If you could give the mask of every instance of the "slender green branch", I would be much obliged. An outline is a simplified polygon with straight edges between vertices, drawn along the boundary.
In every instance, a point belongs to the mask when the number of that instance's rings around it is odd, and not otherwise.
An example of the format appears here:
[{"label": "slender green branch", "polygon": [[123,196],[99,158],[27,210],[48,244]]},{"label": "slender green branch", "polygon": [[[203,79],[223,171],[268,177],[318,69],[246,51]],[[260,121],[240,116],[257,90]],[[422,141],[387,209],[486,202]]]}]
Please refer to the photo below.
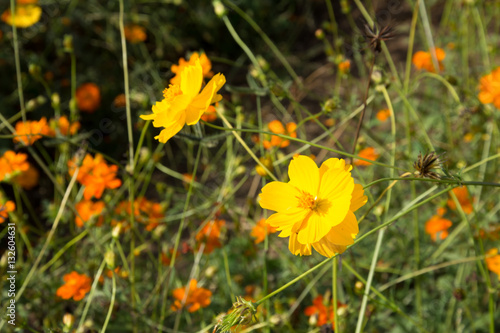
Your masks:
[{"label": "slender green branch", "polygon": [[439,179],[421,178],[399,177],[394,178],[382,178],[375,181],[369,183],[362,188],[366,189],[378,183],[394,180],[403,180],[416,181],[431,182],[444,184],[467,185],[487,186],[496,187],[500,187],[500,183],[481,182],[475,181],[461,181],[457,180]]},{"label": "slender green branch", "polygon": [[[26,122],[26,112],[24,100],[23,88],[22,83],[20,63],[19,48],[18,36],[17,31],[17,24],[12,24],[13,39],[15,60],[17,82],[19,99],[21,110],[22,118],[23,122]],[[10,8],[13,22],[16,22],[16,0],[10,0]]]}]

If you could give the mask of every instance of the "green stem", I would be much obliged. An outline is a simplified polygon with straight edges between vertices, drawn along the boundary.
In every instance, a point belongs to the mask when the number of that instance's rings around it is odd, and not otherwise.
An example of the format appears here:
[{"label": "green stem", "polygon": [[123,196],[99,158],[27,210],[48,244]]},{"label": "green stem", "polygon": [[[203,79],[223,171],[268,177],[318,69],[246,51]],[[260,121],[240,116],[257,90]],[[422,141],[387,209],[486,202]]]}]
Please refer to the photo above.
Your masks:
[{"label": "green stem", "polygon": [[420,0],[418,5],[420,10],[419,11],[424,30],[432,60],[434,68],[438,71],[439,71],[439,63],[437,59],[436,51],[435,46],[433,40],[431,28],[427,14],[427,13],[425,5],[425,0]]},{"label": "green stem", "polygon": [[297,142],[314,147],[322,149],[339,154],[340,155],[366,161],[372,164],[382,166],[384,167],[402,171],[407,171],[405,169],[371,160],[366,159],[362,157],[331,148],[330,147],[317,144],[304,140],[286,135],[253,129],[248,129],[228,128],[206,123],[207,126],[221,130],[228,131],[254,133],[260,133],[264,134],[277,136],[288,140]]},{"label": "green stem", "polygon": [[[365,316],[366,307],[368,302],[368,297],[370,293],[370,289],[374,274],[378,259],[378,256],[385,232],[386,228],[380,230],[377,239],[377,241],[371,263],[370,269],[365,287],[365,292],[363,296],[362,303],[358,317],[356,329],[356,333],[360,333],[363,327],[363,320]],[[390,111],[392,146],[391,164],[395,164],[396,152],[396,123],[394,111],[390,97],[385,87],[382,87],[382,93]],[[384,220],[386,219],[389,210],[392,191],[392,187],[389,187],[386,198],[384,214]],[[390,177],[393,177],[394,169],[390,169]]]},{"label": "green stem", "polygon": [[[290,75],[299,86],[299,87],[303,88],[303,85],[300,79],[287,60],[278,48],[259,26],[246,12],[242,10],[237,6],[229,0],[224,0],[225,3],[251,25],[252,27],[259,35],[269,47],[283,65]],[[234,39],[233,33],[231,33],[233,36]]]},{"label": "green stem", "polygon": [[[136,306],[135,297],[135,257],[134,253],[135,249],[135,235],[134,231],[135,227],[134,201],[135,191],[133,179],[135,166],[134,161],[133,133],[132,130],[132,121],[130,105],[130,97],[128,71],[127,51],[124,28],[124,0],[119,0],[119,6],[120,10],[119,15],[119,27],[121,39],[122,53],[122,58],[124,81],[125,98],[127,125],[129,155],[128,176],[129,200],[131,207],[131,213],[129,217],[129,221],[131,228],[130,253],[131,251],[130,261],[131,273],[130,271],[131,281],[131,306],[133,310]],[[137,322],[134,315],[133,320],[133,332],[137,332]]]},{"label": "green stem", "polygon": [[366,189],[374,185],[385,181],[396,180],[407,180],[414,181],[412,180],[427,182],[432,182],[445,184],[466,185],[488,186],[495,187],[500,187],[500,183],[479,182],[477,181],[469,181],[447,180],[439,179],[421,178],[398,177],[394,178],[382,178],[375,181],[369,183],[362,188]]},{"label": "green stem", "polygon": [[[22,83],[20,63],[19,50],[19,45],[16,24],[12,24],[14,51],[15,58],[16,74],[18,90],[19,99],[21,110],[23,122],[26,122],[26,112],[24,100],[23,88]],[[15,9],[16,4],[15,0],[10,0],[10,8],[12,17],[12,21],[15,22],[16,20],[16,7]]]},{"label": "green stem", "polygon": [[102,332],[104,333],[105,332],[113,311],[115,301],[116,291],[116,274],[113,270],[112,273],[112,295],[108,311],[103,327],[101,331]]},{"label": "green stem", "polygon": [[420,0],[417,1],[414,7],[413,12],[410,30],[408,45],[406,64],[405,72],[404,87],[405,94],[407,95],[409,90],[409,85],[411,73],[411,67],[412,61],[413,51],[415,36],[416,26],[418,19],[418,7]]},{"label": "green stem", "polygon": [[84,310],[80,319],[77,331],[83,331],[82,327],[84,323],[89,309],[92,302],[93,297],[98,284],[99,279],[106,265],[106,261],[107,260],[103,259],[101,264],[94,278],[89,295],[88,295]]},{"label": "green stem", "polygon": [[338,259],[335,255],[333,262],[332,263],[332,279],[333,301],[334,321],[334,325],[335,333],[340,333],[339,327],[338,316],[338,308],[337,301],[338,297],[337,292],[337,287],[338,283],[337,282],[338,277],[337,275]]}]

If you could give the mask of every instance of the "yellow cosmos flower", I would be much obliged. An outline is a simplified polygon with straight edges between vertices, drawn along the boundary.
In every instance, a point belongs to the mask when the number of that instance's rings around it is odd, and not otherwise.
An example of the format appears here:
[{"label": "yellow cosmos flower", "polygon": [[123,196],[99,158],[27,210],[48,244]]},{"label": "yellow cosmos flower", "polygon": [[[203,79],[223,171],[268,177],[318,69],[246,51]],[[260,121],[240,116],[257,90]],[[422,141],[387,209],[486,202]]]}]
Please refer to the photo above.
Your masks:
[{"label": "yellow cosmos flower", "polygon": [[13,25],[19,28],[25,28],[29,27],[33,25],[39,21],[42,13],[42,8],[36,5],[29,4],[27,5],[16,6],[15,11],[15,15],[12,15],[11,10],[7,9],[1,16],[1,20],[8,24],[12,26]]},{"label": "yellow cosmos flower", "polygon": [[307,156],[299,156],[294,158],[290,164],[288,172],[290,181],[286,183],[274,181],[264,186],[260,195],[260,204],[262,208],[273,210],[277,212],[269,217],[266,222],[281,232],[279,237],[289,237],[289,250],[296,255],[311,255],[311,247],[324,256],[331,257],[337,253],[345,251],[347,245],[353,244],[353,238],[359,233],[358,224],[354,212],[366,203],[367,198],[361,185],[355,184],[350,172],[353,166],[346,165],[344,160],[335,158],[328,159],[318,168],[315,162]]},{"label": "yellow cosmos flower", "polygon": [[197,123],[210,105],[221,100],[222,96],[217,93],[226,82],[224,75],[219,73],[211,79],[201,92],[200,91],[203,81],[203,72],[199,59],[194,66],[188,66],[182,71],[180,84],[171,84],[168,88],[164,90],[164,99],[156,103],[152,108],[153,114],[139,116],[143,119],[148,120],[153,120],[153,127],[165,127],[155,138],[164,143],[181,130],[184,124],[193,125]]}]

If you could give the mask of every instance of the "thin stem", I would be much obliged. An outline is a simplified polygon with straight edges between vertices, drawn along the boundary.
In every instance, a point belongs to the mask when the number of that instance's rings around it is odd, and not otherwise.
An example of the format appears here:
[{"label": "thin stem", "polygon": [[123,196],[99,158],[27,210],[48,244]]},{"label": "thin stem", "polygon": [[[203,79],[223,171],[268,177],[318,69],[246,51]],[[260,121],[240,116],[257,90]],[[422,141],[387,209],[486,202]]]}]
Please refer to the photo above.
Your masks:
[{"label": "thin stem", "polygon": [[[23,90],[22,83],[20,63],[19,50],[19,45],[16,24],[12,24],[13,37],[14,51],[15,58],[16,74],[18,90],[19,99],[21,111],[23,122],[26,122],[26,112],[25,107]],[[12,17],[12,21],[15,22],[16,20],[16,0],[10,0],[10,8]]]},{"label": "thin stem", "polygon": [[500,187],[500,183],[479,182],[477,181],[467,181],[451,180],[441,179],[419,178],[400,177],[398,178],[382,178],[375,181],[369,183],[362,188],[366,189],[378,183],[394,180],[398,181],[401,180],[419,181],[428,182],[432,182],[444,184],[469,185],[486,186],[496,187]]},{"label": "thin stem", "polygon": [[110,303],[107,315],[101,331],[103,333],[105,332],[113,311],[115,301],[116,291],[116,274],[112,269],[112,294]]},{"label": "thin stem", "polygon": [[421,0],[418,5],[420,10],[419,10],[426,37],[434,68],[438,71],[439,71],[439,63],[437,59],[436,51],[432,36],[431,26],[430,25],[425,5],[425,0]]},{"label": "thin stem", "polygon": [[413,51],[415,36],[416,27],[418,19],[418,8],[420,0],[417,0],[413,12],[410,30],[408,45],[406,64],[405,72],[404,85],[404,91],[407,96],[409,89],[409,85],[411,73],[411,67],[412,61]]},{"label": "thin stem", "polygon": [[[128,173],[129,202],[131,206],[131,213],[129,216],[129,221],[132,232],[131,233],[130,247],[131,287],[131,308],[135,310],[135,257],[134,253],[135,249],[135,235],[134,231],[135,227],[134,201],[135,191],[133,179],[135,166],[134,161],[134,152],[133,141],[132,122],[130,104],[130,97],[128,72],[127,51],[124,28],[124,5],[123,0],[119,0],[119,27],[121,39],[123,71],[124,78],[125,100],[127,124],[129,159],[129,164],[127,169]],[[136,317],[133,315],[133,332],[137,332],[137,324]]]},{"label": "thin stem", "polygon": [[[369,293],[375,270],[376,265],[378,260],[378,256],[385,232],[386,228],[380,230],[377,239],[377,241],[371,263],[370,269],[365,287],[365,292],[363,296],[362,303],[358,317],[356,329],[355,333],[360,333],[363,326],[363,320],[365,316],[366,306],[367,306]],[[392,149],[391,164],[395,164],[396,146],[396,124],[393,106],[388,93],[385,87],[381,89],[390,112],[392,142]],[[384,213],[384,218],[385,220],[389,210],[392,190],[392,187],[388,187]],[[390,169],[390,177],[393,177],[394,169]]]},{"label": "thin stem", "polygon": [[232,132],[232,133],[240,143],[247,152],[254,160],[257,164],[263,168],[266,172],[274,181],[278,181],[278,180],[274,175],[257,157],[244,141],[241,137],[236,131],[238,130],[243,131],[243,130],[233,128],[233,127],[225,117],[222,112],[216,109],[217,115],[218,113],[219,118],[221,118],[224,123]]},{"label": "thin stem", "polygon": [[333,301],[334,321],[334,325],[335,333],[340,333],[339,327],[338,316],[338,304],[337,306],[338,297],[337,293],[338,279],[337,269],[338,265],[338,259],[335,255],[333,262],[332,263],[332,279]]},{"label": "thin stem", "polygon": [[279,49],[265,33],[253,19],[236,5],[228,0],[224,0],[224,4],[225,3],[251,25],[252,27],[259,35],[269,47],[283,65],[290,75],[299,86],[299,87],[303,88],[303,84],[296,73],[291,66]]},{"label": "thin stem", "polygon": [[393,169],[403,171],[407,171],[405,169],[391,165],[385,164],[377,161],[369,160],[365,158],[342,151],[331,148],[327,146],[320,145],[315,143],[297,138],[292,137],[287,135],[258,130],[256,129],[246,129],[234,128],[232,127],[228,128],[206,123],[207,126],[221,130],[228,131],[254,133],[260,133],[265,134],[272,135],[292,141],[298,142],[306,145],[326,150],[344,156],[366,161],[372,164],[382,166]]},{"label": "thin stem", "polygon": [[[363,121],[366,109],[368,94],[371,82],[371,78],[376,58],[376,53],[374,53],[373,57],[373,61],[372,61],[369,74],[367,80],[368,80],[365,92],[363,107],[359,121],[356,130],[354,138],[353,146],[352,151],[353,156],[356,150],[356,146],[359,136]],[[352,164],[353,160],[352,161],[352,157],[350,163]]]},{"label": "thin stem", "polygon": [[91,287],[91,290],[87,298],[86,304],[81,317],[79,323],[77,331],[81,331],[84,323],[94,295],[100,276],[101,276],[105,266],[106,266],[106,261],[107,260],[103,259],[100,266],[95,275],[94,280]]}]

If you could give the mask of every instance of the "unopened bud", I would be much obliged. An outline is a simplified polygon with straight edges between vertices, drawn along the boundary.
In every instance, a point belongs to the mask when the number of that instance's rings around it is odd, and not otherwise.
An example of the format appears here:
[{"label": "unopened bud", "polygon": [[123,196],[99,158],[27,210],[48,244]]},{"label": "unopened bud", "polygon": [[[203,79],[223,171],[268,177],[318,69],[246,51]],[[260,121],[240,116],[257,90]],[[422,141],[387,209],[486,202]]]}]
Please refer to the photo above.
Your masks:
[{"label": "unopened bud", "polygon": [[65,52],[72,53],[73,51],[73,38],[72,36],[67,34],[68,35],[64,35],[63,42],[63,47]]},{"label": "unopened bud", "polygon": [[57,93],[53,93],[51,97],[52,106],[54,107],[58,107],[60,104],[60,95]]},{"label": "unopened bud", "polygon": [[212,2],[214,9],[215,14],[220,18],[221,18],[227,14],[227,11],[225,7],[220,0],[216,0]]},{"label": "unopened bud", "polygon": [[321,29],[317,29],[315,32],[315,37],[320,40],[323,40],[325,38],[325,34],[323,30]]},{"label": "unopened bud", "polygon": [[39,77],[41,73],[41,69],[39,65],[33,64],[29,64],[29,72],[32,76],[37,77]]},{"label": "unopened bud", "polygon": [[75,320],[73,315],[69,313],[66,313],[63,317],[63,323],[65,327],[66,328],[71,329],[73,325]]},{"label": "unopened bud", "polygon": [[112,250],[108,250],[105,254],[105,256],[104,258],[108,268],[110,269],[114,269],[115,263],[115,255],[113,251]]}]

